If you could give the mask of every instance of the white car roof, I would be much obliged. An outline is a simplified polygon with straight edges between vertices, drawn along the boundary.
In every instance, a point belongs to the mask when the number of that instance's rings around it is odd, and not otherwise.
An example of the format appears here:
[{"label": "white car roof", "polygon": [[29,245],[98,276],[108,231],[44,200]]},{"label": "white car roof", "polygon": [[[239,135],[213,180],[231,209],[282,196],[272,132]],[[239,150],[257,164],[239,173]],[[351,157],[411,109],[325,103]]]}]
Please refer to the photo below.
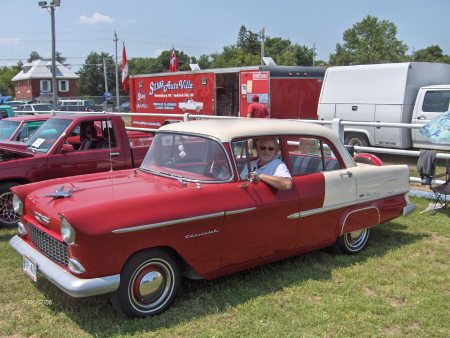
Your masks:
[{"label": "white car roof", "polygon": [[302,122],[294,120],[282,119],[235,118],[237,119],[209,119],[175,123],[170,124],[160,127],[158,131],[196,134],[215,137],[222,142],[231,142],[232,139],[243,137],[281,135],[299,135],[321,137],[328,139],[336,146],[347,167],[353,167],[355,164],[351,156],[339,138],[337,134],[328,128],[314,123]]},{"label": "white car roof", "polygon": [[265,135],[297,135],[299,134],[317,136],[322,136],[336,142],[339,142],[336,134],[328,128],[312,123],[302,122],[284,119],[262,119],[242,118],[240,119],[212,119],[198,120],[186,122],[174,123],[163,126],[158,130],[163,131],[183,132],[206,135],[215,137],[222,142],[229,142],[233,139],[241,137]]}]

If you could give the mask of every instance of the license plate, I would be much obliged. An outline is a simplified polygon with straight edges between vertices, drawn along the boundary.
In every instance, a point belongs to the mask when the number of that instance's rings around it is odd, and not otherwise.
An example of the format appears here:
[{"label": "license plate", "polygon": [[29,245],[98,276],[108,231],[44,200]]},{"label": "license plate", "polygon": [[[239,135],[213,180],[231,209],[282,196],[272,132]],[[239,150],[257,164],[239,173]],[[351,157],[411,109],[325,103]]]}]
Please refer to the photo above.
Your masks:
[{"label": "license plate", "polygon": [[37,280],[37,263],[32,259],[28,257],[24,256],[23,257],[23,270],[27,276],[29,276],[35,283]]}]

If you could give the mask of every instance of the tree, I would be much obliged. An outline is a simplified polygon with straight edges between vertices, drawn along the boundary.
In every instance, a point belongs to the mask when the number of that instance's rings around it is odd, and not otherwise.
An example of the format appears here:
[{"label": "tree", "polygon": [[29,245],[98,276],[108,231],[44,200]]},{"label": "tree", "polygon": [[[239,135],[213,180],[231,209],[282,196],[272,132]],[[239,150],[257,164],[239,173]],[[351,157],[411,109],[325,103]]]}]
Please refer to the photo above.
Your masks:
[{"label": "tree", "polygon": [[10,80],[21,70],[16,67],[17,66],[7,67],[5,66],[0,68],[0,93],[5,96],[13,96],[15,95],[14,90],[14,83]]},{"label": "tree", "polygon": [[450,63],[450,56],[448,55],[443,54],[443,50],[437,45],[432,45],[430,46],[425,48],[417,51],[414,53],[414,61],[421,62],[435,62]]},{"label": "tree", "polygon": [[78,91],[79,95],[94,96],[100,96],[105,92],[103,64],[103,59],[105,59],[108,85],[108,89],[111,91],[115,86],[115,62],[113,57],[107,53],[103,52],[99,53],[95,52],[91,52],[87,57],[84,64],[77,73],[80,77],[78,81]]},{"label": "tree", "polygon": [[42,58],[38,52],[36,51],[32,51],[30,54],[30,56],[27,61],[29,63],[36,60],[41,60]]},{"label": "tree", "polygon": [[330,55],[330,63],[335,65],[358,64],[368,64],[379,63],[398,62],[405,59],[405,54],[408,48],[406,44],[397,39],[397,27],[392,22],[385,20],[379,20],[375,17],[369,15],[360,22],[354,24],[352,28],[345,31],[343,35],[343,44],[337,44],[335,53]]}]

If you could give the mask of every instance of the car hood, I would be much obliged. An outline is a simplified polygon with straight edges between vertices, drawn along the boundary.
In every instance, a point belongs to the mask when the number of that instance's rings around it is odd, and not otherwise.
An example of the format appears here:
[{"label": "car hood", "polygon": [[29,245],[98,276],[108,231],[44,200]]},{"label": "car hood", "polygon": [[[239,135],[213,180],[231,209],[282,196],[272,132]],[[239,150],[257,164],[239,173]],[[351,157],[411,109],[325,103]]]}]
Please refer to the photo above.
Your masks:
[{"label": "car hood", "polygon": [[[35,218],[42,225],[59,233],[60,224],[59,215],[66,217],[73,226],[82,231],[92,234],[155,222],[159,222],[167,220],[195,216],[198,209],[194,205],[205,204],[205,199],[212,202],[201,211],[207,213],[222,211],[222,205],[218,197],[218,184],[199,184],[191,182],[182,182],[176,179],[163,177],[143,172],[134,169],[121,171],[69,178],[57,184],[51,184],[31,192],[26,199],[25,208],[28,217]],[[193,201],[194,195],[203,195],[198,201]]]},{"label": "car hood", "polygon": [[21,142],[9,141],[3,141],[1,142],[0,143],[0,154],[13,154],[18,156],[16,157],[33,157],[34,153],[26,148],[29,146]]}]

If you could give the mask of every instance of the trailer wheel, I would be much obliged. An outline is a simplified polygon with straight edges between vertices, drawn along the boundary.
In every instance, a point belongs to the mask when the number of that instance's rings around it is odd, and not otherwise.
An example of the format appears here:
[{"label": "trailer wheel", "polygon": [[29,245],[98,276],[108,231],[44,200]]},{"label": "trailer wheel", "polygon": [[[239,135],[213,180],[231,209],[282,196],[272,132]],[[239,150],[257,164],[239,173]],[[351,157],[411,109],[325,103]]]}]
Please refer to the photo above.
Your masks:
[{"label": "trailer wheel", "polygon": [[345,144],[353,146],[360,146],[365,147],[369,146],[369,142],[366,136],[366,135],[359,133],[347,133],[344,138]]}]

